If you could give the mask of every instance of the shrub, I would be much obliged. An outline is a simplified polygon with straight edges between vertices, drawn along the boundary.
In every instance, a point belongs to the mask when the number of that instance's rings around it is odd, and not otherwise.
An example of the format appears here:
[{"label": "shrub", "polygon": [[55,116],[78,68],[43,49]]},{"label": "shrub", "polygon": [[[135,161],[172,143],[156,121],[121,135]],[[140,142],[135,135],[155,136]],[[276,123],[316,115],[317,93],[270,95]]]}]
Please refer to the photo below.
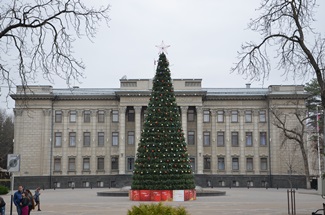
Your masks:
[{"label": "shrub", "polygon": [[3,186],[0,185],[0,195],[3,195],[8,193],[9,191],[9,189],[7,187]]},{"label": "shrub", "polygon": [[163,205],[161,202],[157,204],[141,204],[138,206],[133,206],[131,210],[128,210],[128,211],[127,215],[189,215],[189,214],[185,209],[184,207],[175,207]]}]

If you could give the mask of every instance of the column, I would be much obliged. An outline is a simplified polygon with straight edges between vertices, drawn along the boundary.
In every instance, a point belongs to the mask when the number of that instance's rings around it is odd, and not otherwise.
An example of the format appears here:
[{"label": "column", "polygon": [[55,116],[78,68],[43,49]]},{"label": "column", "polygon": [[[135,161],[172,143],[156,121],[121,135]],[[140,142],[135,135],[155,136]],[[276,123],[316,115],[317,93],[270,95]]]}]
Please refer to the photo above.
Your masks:
[{"label": "column", "polygon": [[125,174],[125,119],[126,107],[120,107],[119,110],[119,174]]},{"label": "column", "polygon": [[142,107],[140,106],[136,106],[134,107],[135,113],[135,157],[136,157],[138,145],[140,141],[141,133],[141,113]]},{"label": "column", "polygon": [[253,138],[254,156],[253,163],[254,173],[257,174],[260,172],[260,160],[259,153],[260,155],[259,149],[260,145],[259,138],[259,112],[258,110],[254,110],[252,111],[253,119],[252,117],[253,129]]},{"label": "column", "polygon": [[187,114],[188,106],[183,106],[181,107],[182,121],[182,127],[184,134],[185,141],[187,142]]},{"label": "column", "polygon": [[196,167],[197,174],[203,174],[203,152],[204,154],[203,147],[203,111],[202,107],[196,107],[197,113],[197,163],[197,169]]},{"label": "column", "polygon": [[105,122],[106,126],[105,135],[105,154],[104,163],[105,173],[111,173],[111,149],[112,145],[110,139],[112,134],[111,127],[112,120],[111,118],[112,110],[110,109],[106,109],[105,112]]},{"label": "column", "polygon": [[55,137],[52,136],[51,115],[51,109],[43,109],[43,114],[44,118],[42,131],[43,133],[43,139],[40,144],[42,144],[39,146],[41,152],[39,156],[41,161],[40,164],[39,172],[38,172],[40,175],[49,174],[51,175],[50,171],[54,172],[53,171],[53,150],[55,142]]},{"label": "column", "polygon": [[212,173],[216,173],[217,171],[217,166],[216,168],[217,162],[217,155],[216,150],[217,146],[216,141],[217,137],[216,136],[216,110],[211,110],[211,141],[212,139],[211,146],[212,153],[211,160],[211,167]]},{"label": "column", "polygon": [[244,130],[244,125],[245,111],[243,110],[238,110],[239,128],[239,165],[239,172],[243,174],[246,173],[246,157],[245,153],[246,145],[246,133]]},{"label": "column", "polygon": [[225,110],[225,146],[225,162],[226,174],[228,173],[232,173],[232,161],[231,148],[232,150],[231,143],[231,132],[230,128],[231,112],[230,110]]}]

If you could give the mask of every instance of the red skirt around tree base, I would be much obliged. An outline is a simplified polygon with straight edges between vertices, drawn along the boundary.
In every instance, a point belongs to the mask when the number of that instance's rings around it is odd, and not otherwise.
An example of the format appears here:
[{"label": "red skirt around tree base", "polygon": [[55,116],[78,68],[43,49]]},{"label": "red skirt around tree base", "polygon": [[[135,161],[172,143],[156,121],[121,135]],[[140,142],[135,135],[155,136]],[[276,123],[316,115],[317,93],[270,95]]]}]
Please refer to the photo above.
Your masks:
[{"label": "red skirt around tree base", "polygon": [[187,201],[196,200],[196,192],[195,188],[190,190],[130,190],[129,192],[129,196],[130,200],[135,201]]}]

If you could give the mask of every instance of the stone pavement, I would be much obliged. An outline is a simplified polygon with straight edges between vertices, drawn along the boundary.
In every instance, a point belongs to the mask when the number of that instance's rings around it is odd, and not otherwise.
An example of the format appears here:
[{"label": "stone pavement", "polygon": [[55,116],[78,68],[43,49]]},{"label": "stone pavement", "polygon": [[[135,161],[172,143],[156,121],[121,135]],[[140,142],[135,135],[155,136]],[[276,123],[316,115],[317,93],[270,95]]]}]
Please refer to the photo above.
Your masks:
[{"label": "stone pavement", "polygon": [[[226,196],[202,197],[198,197],[196,201],[180,202],[165,202],[164,204],[176,206],[184,206],[191,215],[223,215],[227,214],[250,215],[260,214],[265,215],[283,215],[288,214],[287,205],[287,190],[283,189],[241,188],[212,188],[221,191],[226,191]],[[42,211],[32,211],[31,214],[40,215],[111,215],[127,215],[127,211],[134,205],[138,205],[141,203],[149,203],[147,202],[135,202],[131,201],[126,197],[107,197],[97,196],[97,192],[109,190],[108,188],[101,188],[89,189],[69,189],[41,190],[41,207]],[[296,191],[296,215],[309,215],[317,209],[322,207],[324,200],[315,190],[308,190],[300,189]],[[3,196],[7,203],[6,208],[6,215],[10,215],[10,194]],[[12,214],[17,214],[14,206]]]}]

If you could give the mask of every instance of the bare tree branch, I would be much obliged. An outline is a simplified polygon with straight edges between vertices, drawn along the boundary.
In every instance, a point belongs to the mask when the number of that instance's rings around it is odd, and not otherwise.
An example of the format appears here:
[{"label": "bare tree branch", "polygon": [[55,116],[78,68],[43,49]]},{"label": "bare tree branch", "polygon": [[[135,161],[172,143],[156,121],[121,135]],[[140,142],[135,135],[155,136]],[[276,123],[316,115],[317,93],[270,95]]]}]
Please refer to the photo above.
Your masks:
[{"label": "bare tree branch", "polygon": [[90,40],[95,37],[98,28],[101,21],[108,23],[110,21],[108,14],[110,6],[95,8],[86,6],[86,1],[78,0],[36,0],[32,1],[15,0],[4,2],[0,6],[0,83],[5,83],[9,88],[9,93],[12,93],[12,88],[18,85],[22,85],[25,90],[31,84],[35,82],[37,76],[41,73],[45,80],[53,83],[53,78],[57,76],[65,80],[69,86],[72,80],[77,80],[84,75],[82,71],[85,67],[82,61],[73,57],[73,43],[77,38],[81,38],[85,36]]},{"label": "bare tree branch", "polygon": [[[314,21],[314,11],[317,6],[315,0],[263,0],[258,10],[262,13],[258,18],[251,20],[248,27],[252,30],[260,33],[262,38],[260,43],[249,42],[242,45],[241,50],[238,54],[238,61],[232,69],[232,71],[242,75],[246,75],[251,80],[263,81],[268,78],[271,70],[271,62],[268,55],[272,52],[274,47],[276,48],[276,59],[278,60],[277,67],[284,71],[284,75],[292,74],[296,78],[303,78],[310,74],[315,75],[320,86],[321,90],[322,105],[325,107],[325,88],[324,81],[325,59],[324,53],[325,51],[325,38],[320,34],[313,31],[310,26]],[[313,36],[315,40],[306,42],[306,34]]]}]

